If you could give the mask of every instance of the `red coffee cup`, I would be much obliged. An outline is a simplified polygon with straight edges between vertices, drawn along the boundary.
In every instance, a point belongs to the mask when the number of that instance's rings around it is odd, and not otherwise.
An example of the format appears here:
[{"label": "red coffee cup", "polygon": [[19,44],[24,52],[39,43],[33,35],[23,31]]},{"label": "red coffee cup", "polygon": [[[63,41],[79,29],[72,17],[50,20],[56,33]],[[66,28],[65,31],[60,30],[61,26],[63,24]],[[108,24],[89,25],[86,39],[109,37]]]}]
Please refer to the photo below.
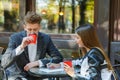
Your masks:
[{"label": "red coffee cup", "polygon": [[64,64],[65,62],[68,66],[72,67],[72,60],[64,60]]},{"label": "red coffee cup", "polygon": [[30,41],[30,44],[36,44],[37,35],[35,34],[29,34],[29,37],[30,35],[33,39],[34,40]]}]

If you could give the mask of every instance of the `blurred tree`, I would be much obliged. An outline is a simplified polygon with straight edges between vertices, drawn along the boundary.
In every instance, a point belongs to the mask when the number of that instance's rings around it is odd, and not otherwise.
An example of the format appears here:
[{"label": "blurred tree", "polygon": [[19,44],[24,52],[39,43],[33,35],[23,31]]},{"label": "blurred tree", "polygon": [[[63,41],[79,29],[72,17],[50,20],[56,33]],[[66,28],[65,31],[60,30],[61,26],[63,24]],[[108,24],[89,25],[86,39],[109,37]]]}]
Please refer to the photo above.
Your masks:
[{"label": "blurred tree", "polygon": [[[56,29],[58,25],[58,33],[62,32],[69,33],[74,33],[75,29],[75,27],[88,22],[93,23],[94,15],[94,0],[36,0],[40,3],[36,3],[39,4],[37,9],[40,13],[41,12],[43,19],[46,19],[48,24],[52,23],[51,22],[51,21],[55,23],[56,25],[57,23]],[[41,3],[44,3],[44,5],[41,5]]]},{"label": "blurred tree", "polygon": [[[43,7],[43,9],[41,11],[43,19],[46,19],[48,21],[47,28],[51,31],[56,28],[56,24],[57,20],[56,22],[57,18],[56,14],[57,15],[56,13],[58,12],[56,11],[58,8],[59,7],[55,4],[56,0],[48,0],[47,3],[47,7]],[[44,2],[45,2],[45,1],[44,0]]]},{"label": "blurred tree", "polygon": [[78,0],[80,12],[80,19],[79,24],[82,25],[80,24],[85,24],[85,16],[86,4],[87,0]]},{"label": "blurred tree", "polygon": [[75,0],[72,0],[72,33],[76,32],[75,31]]},{"label": "blurred tree", "polygon": [[66,0],[60,0],[59,5],[59,13],[58,26],[58,33],[60,33],[62,31],[63,34],[65,32],[65,28],[64,15],[65,4]]},{"label": "blurred tree", "polygon": [[94,0],[77,0],[79,4],[80,18],[79,25],[80,25],[90,22],[88,23],[93,23],[94,15],[93,17],[94,13]]}]

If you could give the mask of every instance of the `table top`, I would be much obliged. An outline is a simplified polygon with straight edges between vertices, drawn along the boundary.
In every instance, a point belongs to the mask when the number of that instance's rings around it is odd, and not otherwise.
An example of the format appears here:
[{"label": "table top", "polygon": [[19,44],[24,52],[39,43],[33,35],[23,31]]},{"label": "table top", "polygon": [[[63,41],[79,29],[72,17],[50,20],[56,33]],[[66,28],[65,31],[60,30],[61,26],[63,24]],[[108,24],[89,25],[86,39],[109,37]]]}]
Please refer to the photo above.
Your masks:
[{"label": "table top", "polygon": [[38,77],[43,77],[47,78],[52,77],[69,77],[69,75],[67,75],[65,71],[61,70],[63,71],[60,71],[48,72],[41,71],[40,68],[31,68],[28,72],[30,73],[28,74]]}]

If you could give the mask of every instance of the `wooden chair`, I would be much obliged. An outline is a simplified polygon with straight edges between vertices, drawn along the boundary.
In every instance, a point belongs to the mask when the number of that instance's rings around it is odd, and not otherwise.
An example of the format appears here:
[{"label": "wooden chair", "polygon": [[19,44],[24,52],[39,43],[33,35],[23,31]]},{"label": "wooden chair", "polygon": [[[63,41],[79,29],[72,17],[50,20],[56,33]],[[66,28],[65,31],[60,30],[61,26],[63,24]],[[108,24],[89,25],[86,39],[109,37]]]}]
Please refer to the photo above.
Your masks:
[{"label": "wooden chair", "polygon": [[115,71],[119,79],[117,80],[120,80],[120,42],[111,42],[110,45],[111,45],[110,50],[110,56],[111,64],[112,64]]},{"label": "wooden chair", "polygon": [[120,42],[111,42],[110,53],[110,58],[112,65],[114,65],[118,63],[120,63]]},{"label": "wooden chair", "polygon": [[[2,47],[0,47],[0,80],[4,79],[3,78],[4,73],[5,75],[5,72],[1,65],[1,61],[2,55],[4,48]],[[6,78],[5,80],[7,80]],[[6,76],[4,76],[4,77],[5,77]]]},{"label": "wooden chair", "polygon": [[1,59],[4,48],[2,47],[0,47],[0,61],[1,63]]}]

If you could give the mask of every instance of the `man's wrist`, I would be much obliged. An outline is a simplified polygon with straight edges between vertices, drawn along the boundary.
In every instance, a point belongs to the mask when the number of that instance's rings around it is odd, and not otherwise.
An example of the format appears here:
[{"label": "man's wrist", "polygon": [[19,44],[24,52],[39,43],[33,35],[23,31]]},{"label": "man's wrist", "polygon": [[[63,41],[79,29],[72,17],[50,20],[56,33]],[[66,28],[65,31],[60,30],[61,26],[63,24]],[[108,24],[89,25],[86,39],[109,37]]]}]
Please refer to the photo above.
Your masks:
[{"label": "man's wrist", "polygon": [[16,50],[16,55],[22,54],[21,53],[25,50],[23,49],[22,49],[20,45],[16,48],[15,52]]},{"label": "man's wrist", "polygon": [[38,60],[39,67],[45,66],[44,65],[41,60]]},{"label": "man's wrist", "polygon": [[35,66],[39,66],[39,61],[35,61]]},{"label": "man's wrist", "polygon": [[23,49],[25,48],[21,45],[19,46],[22,51]]}]

